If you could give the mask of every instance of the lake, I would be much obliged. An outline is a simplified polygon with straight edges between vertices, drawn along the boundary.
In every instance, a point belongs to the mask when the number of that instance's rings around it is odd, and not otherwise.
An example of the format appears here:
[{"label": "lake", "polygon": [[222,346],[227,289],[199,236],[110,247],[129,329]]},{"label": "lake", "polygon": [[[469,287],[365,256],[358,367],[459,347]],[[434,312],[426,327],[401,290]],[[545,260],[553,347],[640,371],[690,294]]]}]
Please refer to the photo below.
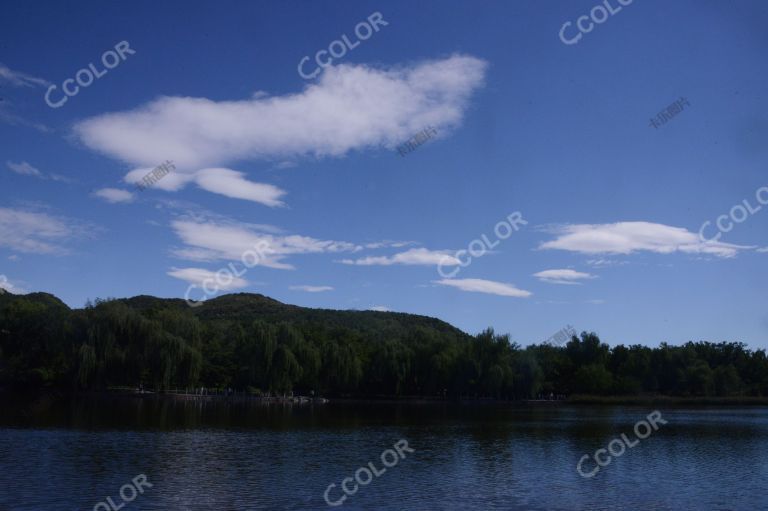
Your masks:
[{"label": "lake", "polygon": [[452,404],[381,404],[269,405],[221,400],[197,401],[152,397],[41,398],[31,403],[2,401],[0,411],[0,510],[301,510],[318,509],[393,510],[765,510],[768,485],[768,407],[661,407],[649,423],[652,406],[574,406],[561,403],[456,405]]}]

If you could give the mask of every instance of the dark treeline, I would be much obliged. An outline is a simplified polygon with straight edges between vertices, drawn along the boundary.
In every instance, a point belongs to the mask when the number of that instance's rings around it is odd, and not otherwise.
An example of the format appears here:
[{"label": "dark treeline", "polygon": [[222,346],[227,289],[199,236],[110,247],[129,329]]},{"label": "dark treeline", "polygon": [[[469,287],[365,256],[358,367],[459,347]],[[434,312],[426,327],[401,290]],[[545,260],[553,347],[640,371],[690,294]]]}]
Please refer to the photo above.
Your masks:
[{"label": "dark treeline", "polygon": [[81,309],[71,309],[50,294],[38,293],[27,295],[0,294],[0,387],[47,387],[96,390],[118,385],[160,390],[197,387],[245,389],[255,394],[314,393],[330,396],[430,396],[524,399],[550,394],[713,396],[768,396],[768,361],[764,350],[751,351],[741,342],[690,342],[682,346],[660,345],[657,349],[640,345],[608,347],[593,333],[584,332],[560,347],[542,344],[524,348],[490,329],[472,337],[434,318],[398,313],[307,309],[283,304],[260,295],[241,294],[222,296],[194,309],[183,301],[142,296],[129,299],[98,301]]}]

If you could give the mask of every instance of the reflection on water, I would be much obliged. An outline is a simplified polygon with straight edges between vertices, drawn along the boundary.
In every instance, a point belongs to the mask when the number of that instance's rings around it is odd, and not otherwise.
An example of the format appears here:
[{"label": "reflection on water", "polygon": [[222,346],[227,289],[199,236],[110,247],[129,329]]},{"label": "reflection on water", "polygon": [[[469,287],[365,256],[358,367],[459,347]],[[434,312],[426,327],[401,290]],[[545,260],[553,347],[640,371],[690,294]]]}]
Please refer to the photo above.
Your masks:
[{"label": "reflection on water", "polygon": [[180,401],[150,397],[90,398],[42,398],[31,404],[0,402],[0,510],[91,509],[109,495],[119,505],[118,489],[140,473],[154,485],[121,510],[151,509],[238,510],[261,509],[329,509],[322,496],[329,484],[338,484],[403,438],[416,451],[349,497],[339,509],[424,510],[456,509],[467,510],[755,510],[766,508],[768,437],[768,408],[661,408],[667,424],[589,479],[581,478],[575,468],[579,459],[624,433],[631,434],[634,424],[653,410],[646,407],[594,407],[551,404],[532,406],[492,405],[475,406],[330,403],[322,406],[270,406],[220,401]]}]

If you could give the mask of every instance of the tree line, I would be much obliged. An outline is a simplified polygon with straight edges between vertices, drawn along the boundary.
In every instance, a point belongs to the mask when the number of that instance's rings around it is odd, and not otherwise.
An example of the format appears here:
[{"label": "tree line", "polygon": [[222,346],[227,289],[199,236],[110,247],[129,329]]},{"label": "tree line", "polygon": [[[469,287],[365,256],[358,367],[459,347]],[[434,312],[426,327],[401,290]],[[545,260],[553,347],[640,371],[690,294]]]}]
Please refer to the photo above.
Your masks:
[{"label": "tree line", "polygon": [[56,387],[74,390],[97,390],[120,386],[139,387],[160,391],[177,388],[232,388],[257,394],[280,395],[290,393],[358,397],[389,396],[439,396],[449,398],[528,399],[550,394],[712,396],[768,396],[768,361],[765,350],[751,350],[741,342],[689,342],[681,346],[607,345],[593,332],[583,332],[560,346],[535,344],[524,347],[490,328],[472,337],[439,320],[406,314],[364,311],[329,311],[288,306],[258,295],[226,295],[192,310],[180,300],[166,300],[150,297],[97,301],[81,309],[71,309],[50,294],[37,293],[29,295],[0,294],[0,387]]}]

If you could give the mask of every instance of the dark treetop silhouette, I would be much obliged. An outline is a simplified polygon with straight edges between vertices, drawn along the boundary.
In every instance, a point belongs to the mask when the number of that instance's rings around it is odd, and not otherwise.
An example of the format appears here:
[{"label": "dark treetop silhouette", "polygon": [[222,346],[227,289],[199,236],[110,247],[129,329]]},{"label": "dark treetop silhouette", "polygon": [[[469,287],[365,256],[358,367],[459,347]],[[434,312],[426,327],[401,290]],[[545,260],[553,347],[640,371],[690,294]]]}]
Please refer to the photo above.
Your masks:
[{"label": "dark treetop silhouette", "polygon": [[489,329],[473,337],[438,319],[402,313],[311,309],[284,304],[258,294],[231,294],[207,301],[203,307],[189,308],[183,300],[139,296],[127,299],[98,300],[82,309],[72,309],[48,293],[0,294],[0,387],[102,389],[117,385],[161,390],[186,387],[231,388],[256,394],[296,392],[340,396],[429,396],[528,399],[541,395],[618,395],[661,394],[679,396],[768,396],[768,362],[764,350],[750,351],[742,342],[689,342],[682,346],[607,346],[594,333],[584,332],[560,347],[543,344],[522,347]]}]

